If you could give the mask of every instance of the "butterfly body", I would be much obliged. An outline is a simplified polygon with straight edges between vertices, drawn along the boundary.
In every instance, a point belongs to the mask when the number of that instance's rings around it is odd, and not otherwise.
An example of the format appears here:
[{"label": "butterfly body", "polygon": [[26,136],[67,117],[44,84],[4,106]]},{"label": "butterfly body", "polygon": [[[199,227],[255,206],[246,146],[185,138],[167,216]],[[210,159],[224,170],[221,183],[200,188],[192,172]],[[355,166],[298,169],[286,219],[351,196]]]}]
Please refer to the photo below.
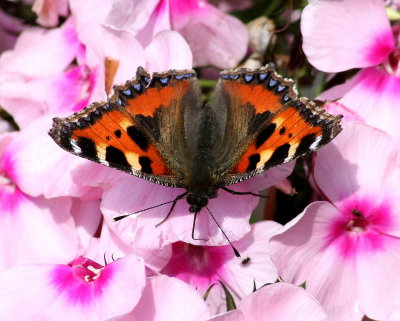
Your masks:
[{"label": "butterfly body", "polygon": [[329,142],[341,131],[340,117],[331,115],[307,98],[297,98],[297,93],[292,80],[284,78],[277,74],[271,64],[256,70],[238,69],[221,72],[213,99],[203,104],[196,74],[191,70],[172,70],[162,73],[154,73],[152,78],[143,68],[138,68],[135,79],[114,87],[114,92],[106,102],[94,103],[67,118],[55,118],[53,126],[49,133],[56,143],[71,153],[165,186],[186,188],[185,196],[191,212],[198,213],[213,198],[217,197],[218,189],[241,181],[315,150]]}]

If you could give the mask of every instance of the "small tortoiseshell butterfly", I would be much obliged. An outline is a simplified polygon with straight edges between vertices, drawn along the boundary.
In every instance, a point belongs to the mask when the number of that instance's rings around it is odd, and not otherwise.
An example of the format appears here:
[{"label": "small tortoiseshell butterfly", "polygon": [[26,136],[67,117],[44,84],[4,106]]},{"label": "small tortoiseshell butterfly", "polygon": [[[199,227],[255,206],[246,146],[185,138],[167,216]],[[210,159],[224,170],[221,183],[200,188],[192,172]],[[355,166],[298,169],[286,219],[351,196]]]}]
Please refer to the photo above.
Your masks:
[{"label": "small tortoiseshell butterfly", "polygon": [[170,212],[178,199],[186,198],[190,206],[189,211],[197,214],[207,204],[209,199],[217,197],[217,189],[223,188],[232,193],[226,186],[240,182],[264,171],[316,150],[329,142],[341,131],[340,122],[341,116],[333,116],[307,98],[299,98],[292,80],[284,78],[276,73],[272,64],[256,70],[240,69],[221,71],[212,102],[203,103],[197,78],[194,70],[172,70],[161,73],[154,73],[152,78],[142,67],[138,68],[135,79],[114,87],[114,92],[106,102],[97,102],[66,118],[55,118],[53,126],[49,133],[56,143],[68,152],[165,186],[185,188],[187,191],[175,200]]}]

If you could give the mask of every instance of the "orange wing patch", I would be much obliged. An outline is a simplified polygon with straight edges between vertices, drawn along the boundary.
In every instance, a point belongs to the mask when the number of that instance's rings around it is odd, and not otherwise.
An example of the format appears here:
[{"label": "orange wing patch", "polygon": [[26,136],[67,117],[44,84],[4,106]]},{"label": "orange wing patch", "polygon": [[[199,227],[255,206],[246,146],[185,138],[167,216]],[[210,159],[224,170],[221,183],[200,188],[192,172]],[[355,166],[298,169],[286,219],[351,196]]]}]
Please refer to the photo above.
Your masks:
[{"label": "orange wing patch", "polygon": [[260,131],[236,164],[229,172],[236,174],[250,172],[256,170],[264,170],[277,165],[282,164],[304,154],[315,150],[329,141],[338,134],[340,118],[330,115],[321,108],[317,107],[314,103],[304,98],[300,99],[289,104],[276,113],[264,129]]},{"label": "orange wing patch", "polygon": [[297,96],[297,91],[292,80],[284,78],[276,73],[272,66],[268,65],[255,71],[250,71],[246,69],[239,69],[223,72],[221,73],[220,77],[223,84],[223,88],[228,94],[231,99],[240,99],[240,104],[244,106],[248,104],[253,106],[257,114],[262,114],[266,112],[273,113],[277,112],[285,103],[296,98]]},{"label": "orange wing patch", "polygon": [[274,92],[266,89],[262,86],[255,86],[232,82],[225,84],[225,90],[230,93],[231,99],[235,99],[238,97],[240,100],[242,105],[251,104],[255,109],[257,114],[261,114],[266,111],[275,112],[279,110],[282,105],[280,101],[280,96],[275,94]]},{"label": "orange wing patch", "polygon": [[148,88],[146,91],[146,95],[140,95],[132,99],[127,99],[126,107],[127,111],[134,115],[136,114],[140,114],[147,117],[149,116],[152,117],[156,109],[160,108],[162,106],[168,106],[174,101],[186,94],[189,88],[189,84],[186,80],[186,82],[180,82],[179,86],[175,86],[160,88]]}]

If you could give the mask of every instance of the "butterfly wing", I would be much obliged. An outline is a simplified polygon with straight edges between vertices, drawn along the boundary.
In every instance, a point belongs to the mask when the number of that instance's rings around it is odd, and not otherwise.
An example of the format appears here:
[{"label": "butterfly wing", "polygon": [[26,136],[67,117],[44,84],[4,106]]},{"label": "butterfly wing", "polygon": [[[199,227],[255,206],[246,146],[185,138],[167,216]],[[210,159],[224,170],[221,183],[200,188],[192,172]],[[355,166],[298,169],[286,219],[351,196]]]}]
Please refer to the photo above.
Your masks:
[{"label": "butterfly wing", "polygon": [[55,118],[53,126],[49,133],[56,143],[69,152],[88,159],[123,171],[159,184],[174,187],[185,187],[182,179],[184,172],[183,164],[179,160],[184,158],[185,154],[184,123],[184,110],[188,105],[192,105],[200,102],[200,91],[195,73],[191,70],[176,71],[172,70],[164,73],[154,73],[152,80],[144,68],[138,68],[136,78],[122,85],[114,86],[114,92],[107,102],[94,103],[82,110],[66,118]]},{"label": "butterfly wing", "polygon": [[315,150],[331,141],[341,130],[340,123],[341,117],[331,115],[307,98],[297,98],[297,93],[292,80],[283,78],[275,72],[272,65],[268,65],[260,69],[256,70],[241,69],[222,72],[218,83],[215,97],[212,105],[216,113],[222,113],[221,117],[225,130],[221,144],[216,147],[213,153],[220,165],[215,176],[220,177],[219,185],[223,186],[236,183],[262,172],[270,168],[287,162]]}]

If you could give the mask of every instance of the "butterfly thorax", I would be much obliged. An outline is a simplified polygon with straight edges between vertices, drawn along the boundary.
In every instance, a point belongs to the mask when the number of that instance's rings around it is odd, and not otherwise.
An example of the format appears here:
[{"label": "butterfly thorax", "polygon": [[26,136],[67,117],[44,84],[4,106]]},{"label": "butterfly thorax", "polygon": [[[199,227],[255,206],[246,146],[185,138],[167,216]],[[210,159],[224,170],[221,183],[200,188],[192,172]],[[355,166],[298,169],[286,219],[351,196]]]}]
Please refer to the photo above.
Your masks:
[{"label": "butterfly thorax", "polygon": [[218,187],[215,186],[213,176],[215,165],[214,158],[205,152],[199,152],[194,158],[192,164],[191,170],[191,174],[187,183],[187,187],[188,193],[186,199],[189,205],[190,203],[189,211],[193,213],[198,212],[204,207],[208,204],[208,199],[217,197],[217,191]]}]

